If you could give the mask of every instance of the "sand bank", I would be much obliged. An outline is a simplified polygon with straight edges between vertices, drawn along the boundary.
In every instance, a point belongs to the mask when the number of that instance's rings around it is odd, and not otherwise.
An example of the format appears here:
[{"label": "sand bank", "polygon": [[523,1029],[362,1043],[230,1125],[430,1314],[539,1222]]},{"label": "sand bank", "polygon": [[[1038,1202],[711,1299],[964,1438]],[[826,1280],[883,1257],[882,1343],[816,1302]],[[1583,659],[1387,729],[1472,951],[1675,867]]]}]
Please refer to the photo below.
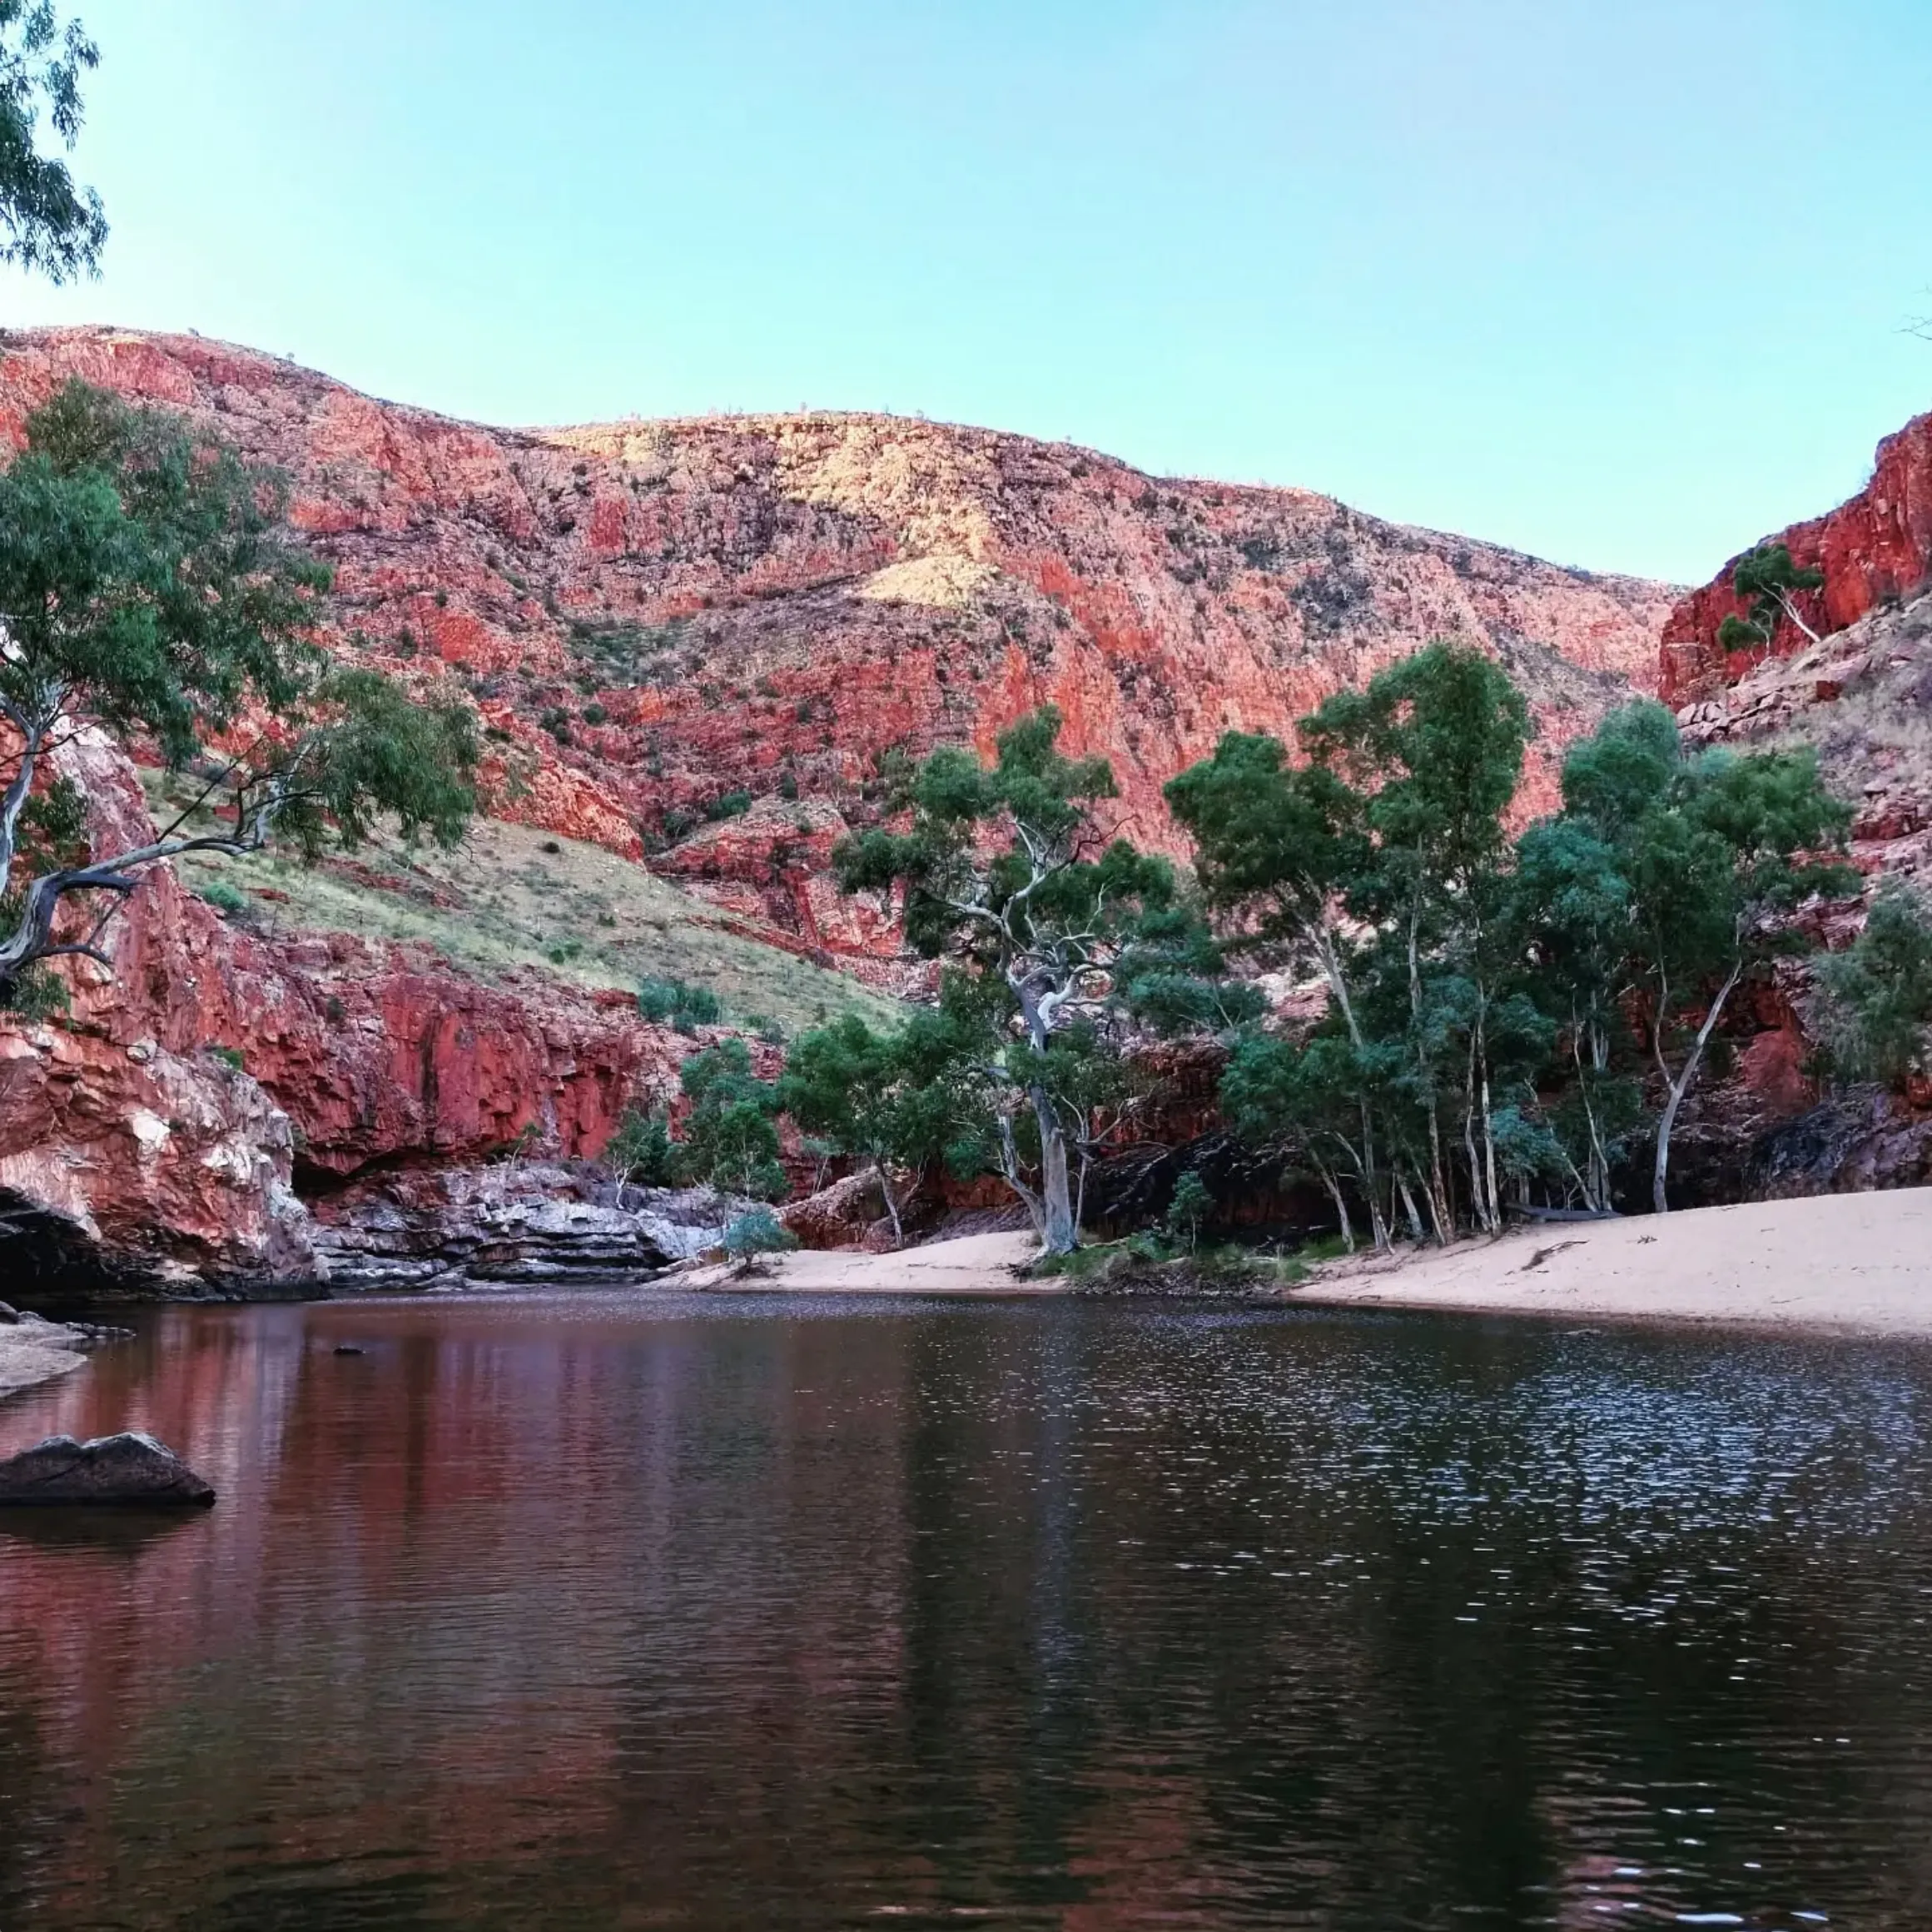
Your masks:
[{"label": "sand bank", "polygon": [[1058,1294],[1068,1285],[1061,1280],[1025,1281],[1016,1274],[1038,1253],[1038,1244],[1028,1233],[981,1234],[884,1255],[851,1251],[799,1251],[768,1259],[758,1273],[737,1277],[722,1266],[706,1267],[678,1279],[681,1285],[718,1292],[899,1294],[974,1296]]},{"label": "sand bank", "polygon": [[1551,1224],[1397,1258],[1334,1263],[1291,1295],[1294,1303],[1762,1326],[1932,1337],[1932,1188],[1721,1207],[1598,1223]]}]

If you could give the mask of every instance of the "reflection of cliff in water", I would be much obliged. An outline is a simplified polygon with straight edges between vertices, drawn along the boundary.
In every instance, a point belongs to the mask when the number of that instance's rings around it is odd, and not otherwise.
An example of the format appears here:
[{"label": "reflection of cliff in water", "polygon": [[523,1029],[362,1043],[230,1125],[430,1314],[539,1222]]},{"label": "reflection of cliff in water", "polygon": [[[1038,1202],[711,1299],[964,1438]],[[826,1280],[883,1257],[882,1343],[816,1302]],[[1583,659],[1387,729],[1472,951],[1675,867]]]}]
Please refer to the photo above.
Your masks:
[{"label": "reflection of cliff in water", "polygon": [[843,1924],[890,1905],[917,1922],[971,1910],[1085,1932],[1146,1925],[1436,1926],[1458,1905],[1501,1925],[1583,1924],[1603,1900],[1657,1910],[1816,1903],[1855,1923],[1910,1925],[1932,1908],[1923,1685],[1932,1675],[1932,1369],[1898,1351],[1562,1334],[1533,1328],[1171,1314],[1065,1305],[941,1312],[639,1309],[619,1300],[167,1311],[82,1375],[0,1408],[0,1452],[49,1431],[150,1427],[221,1488],[215,1513],[142,1540],[0,1537],[0,1924],[620,1924],[625,1909],[694,1926]]}]

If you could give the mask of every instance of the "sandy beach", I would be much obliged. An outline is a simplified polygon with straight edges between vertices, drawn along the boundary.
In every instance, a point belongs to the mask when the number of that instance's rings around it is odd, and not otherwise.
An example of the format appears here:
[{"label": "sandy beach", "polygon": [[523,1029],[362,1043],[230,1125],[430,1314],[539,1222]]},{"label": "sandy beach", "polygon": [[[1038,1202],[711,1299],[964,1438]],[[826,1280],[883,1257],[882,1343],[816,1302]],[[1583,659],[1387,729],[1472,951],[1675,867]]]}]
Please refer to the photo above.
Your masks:
[{"label": "sandy beach", "polygon": [[1015,1274],[1038,1253],[1038,1244],[1028,1233],[976,1234],[892,1254],[804,1250],[769,1258],[757,1273],[738,1277],[720,1264],[694,1270],[680,1279],[680,1285],[714,1292],[906,1294],[973,1296],[1054,1294],[1065,1292],[1068,1284],[1059,1279],[1023,1281]]},{"label": "sandy beach", "polygon": [[[1454,1246],[1331,1262],[1285,1298],[1299,1305],[1385,1307],[1553,1317],[1781,1327],[1932,1337],[1932,1188],[1723,1207],[1596,1223],[1545,1224]],[[1035,1249],[1026,1234],[996,1234],[942,1242],[894,1254],[804,1251],[774,1258],[758,1274],[735,1278],[720,1266],[696,1270],[684,1279],[690,1287],[722,1292],[991,1296],[1067,1293],[1069,1283],[1016,1279]]]},{"label": "sandy beach", "polygon": [[1292,1295],[1297,1304],[1460,1310],[1481,1313],[1780,1327],[1932,1338],[1932,1188],[1729,1206],[1597,1223],[1547,1224],[1439,1251],[1333,1264]]}]

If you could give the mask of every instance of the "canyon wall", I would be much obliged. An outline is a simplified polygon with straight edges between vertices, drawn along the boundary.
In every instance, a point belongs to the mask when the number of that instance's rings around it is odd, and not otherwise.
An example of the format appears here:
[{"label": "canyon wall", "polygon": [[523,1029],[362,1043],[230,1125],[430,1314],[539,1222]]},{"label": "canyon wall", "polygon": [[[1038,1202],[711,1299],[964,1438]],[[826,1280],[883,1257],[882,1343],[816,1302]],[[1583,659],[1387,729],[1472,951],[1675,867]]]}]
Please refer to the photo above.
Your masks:
[{"label": "canyon wall", "polygon": [[[199,339],[84,328],[12,334],[0,345],[0,437],[70,375],[197,415],[293,481],[296,519],[338,573],[330,639],[336,648],[420,678],[454,678],[475,698],[489,733],[492,812],[633,856],[648,851],[693,890],[795,941],[862,956],[881,941],[813,885],[836,833],[867,812],[885,759],[954,741],[980,745],[1042,701],[1061,708],[1071,749],[1108,755],[1120,777],[1120,816],[1147,842],[1176,848],[1159,788],[1231,728],[1284,734],[1322,699],[1439,635],[1476,640],[1505,662],[1531,693],[1543,742],[1532,753],[1525,809],[1552,802],[1552,754],[1634,686],[1652,686],[1668,588],[1551,565],[1492,545],[1381,522],[1311,492],[1150,478],[1094,452],[988,431],[872,415],[746,416],[526,432],[485,429],[375,400],[286,362]],[[737,793],[766,807],[728,840],[691,835]]]},{"label": "canyon wall", "polygon": [[[1932,413],[1915,419],[1878,445],[1871,481],[1860,493],[1825,516],[1795,525],[1766,541],[1785,544],[1798,566],[1823,571],[1824,587],[1796,598],[1807,623],[1821,636],[1843,631],[1882,606],[1915,591],[1932,579]],[[1787,619],[1781,623],[1766,652],[1726,653],[1717,641],[1725,618],[1745,612],[1731,588],[1738,559],[1732,559],[1711,584],[1693,592],[1675,608],[1666,624],[1657,683],[1661,697],[1674,707],[1712,699],[1745,677],[1762,656],[1789,656],[1809,643],[1801,629]]]},{"label": "canyon wall", "polygon": [[[0,1267],[21,1289],[95,1268],[158,1282],[300,1278],[313,1269],[308,1216],[296,1194],[391,1165],[479,1161],[499,1155],[527,1134],[564,1155],[598,1153],[633,1095],[673,1092],[686,1040],[640,1020],[628,994],[588,994],[531,971],[486,986],[420,948],[374,943],[345,934],[256,935],[226,925],[165,867],[153,871],[108,931],[112,975],[87,961],[70,965],[71,1011],[39,1024],[0,1014]],[[91,734],[60,754],[61,765],[86,792],[94,848],[102,853],[142,843],[151,824],[137,776],[118,749]]]},{"label": "canyon wall", "polygon": [[[374,400],[283,360],[201,340],[89,327],[0,336],[0,442],[70,375],[193,415],[291,479],[294,519],[337,574],[323,641],[343,657],[464,690],[486,726],[488,812],[649,863],[711,902],[732,930],[873,973],[896,942],[888,910],[840,900],[826,874],[832,844],[876,814],[891,769],[946,741],[977,745],[1043,701],[1060,706],[1071,750],[1105,753],[1120,777],[1120,817],[1146,843],[1177,849],[1159,788],[1230,728],[1282,733],[1321,700],[1440,635],[1481,643],[1525,684],[1540,727],[1523,808],[1551,802],[1554,753],[1630,690],[1652,684],[1667,588],[1555,566],[1484,544],[1383,523],[1308,491],[1152,479],[1094,452],[986,431],[863,415],[736,417],[525,432],[485,429]],[[594,1154],[634,1091],[670,1089],[688,1041],[639,1022],[626,995],[590,995],[533,969],[483,981],[427,952],[330,931],[275,936],[225,923],[165,872],[151,877],[112,930],[113,976],[77,965],[72,1016],[40,1026],[0,1020],[0,1255],[54,1269],[72,1246],[161,1279],[299,1276],[311,1263],[303,1193],[396,1168],[486,1159],[534,1128],[559,1153]],[[132,768],[104,743],[72,751],[102,851],[135,829],[146,809]]]}]

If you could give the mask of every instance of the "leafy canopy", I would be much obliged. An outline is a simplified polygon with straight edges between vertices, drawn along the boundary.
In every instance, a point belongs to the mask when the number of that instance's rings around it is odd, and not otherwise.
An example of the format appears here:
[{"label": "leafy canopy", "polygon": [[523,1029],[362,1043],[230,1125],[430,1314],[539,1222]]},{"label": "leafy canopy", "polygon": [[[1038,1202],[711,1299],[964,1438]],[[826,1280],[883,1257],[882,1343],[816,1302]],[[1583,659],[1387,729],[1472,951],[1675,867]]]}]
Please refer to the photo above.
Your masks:
[{"label": "leafy canopy", "polygon": [[[279,835],[311,855],[329,842],[354,845],[391,816],[405,833],[454,844],[472,814],[478,738],[468,703],[445,693],[419,698],[377,673],[337,668],[312,639],[329,574],[286,525],[285,484],[181,420],[72,381],[27,420],[27,447],[0,474],[0,713],[12,732],[0,766],[0,999],[39,961],[77,951],[108,964],[97,943],[106,913],[81,937],[54,934],[62,901],[94,894],[124,900],[145,867],[191,851],[246,854]],[[36,797],[49,796],[42,767],[87,727],[148,745],[191,784],[182,815],[146,846],[92,853],[79,838],[58,849],[35,834]]]},{"label": "leafy canopy", "polygon": [[96,271],[108,231],[100,198],[92,190],[77,187],[65,161],[42,151],[39,140],[42,116],[59,146],[71,151],[82,124],[82,76],[98,65],[98,51],[77,20],[62,22],[51,0],[0,0],[0,261],[44,274],[57,284]]}]

